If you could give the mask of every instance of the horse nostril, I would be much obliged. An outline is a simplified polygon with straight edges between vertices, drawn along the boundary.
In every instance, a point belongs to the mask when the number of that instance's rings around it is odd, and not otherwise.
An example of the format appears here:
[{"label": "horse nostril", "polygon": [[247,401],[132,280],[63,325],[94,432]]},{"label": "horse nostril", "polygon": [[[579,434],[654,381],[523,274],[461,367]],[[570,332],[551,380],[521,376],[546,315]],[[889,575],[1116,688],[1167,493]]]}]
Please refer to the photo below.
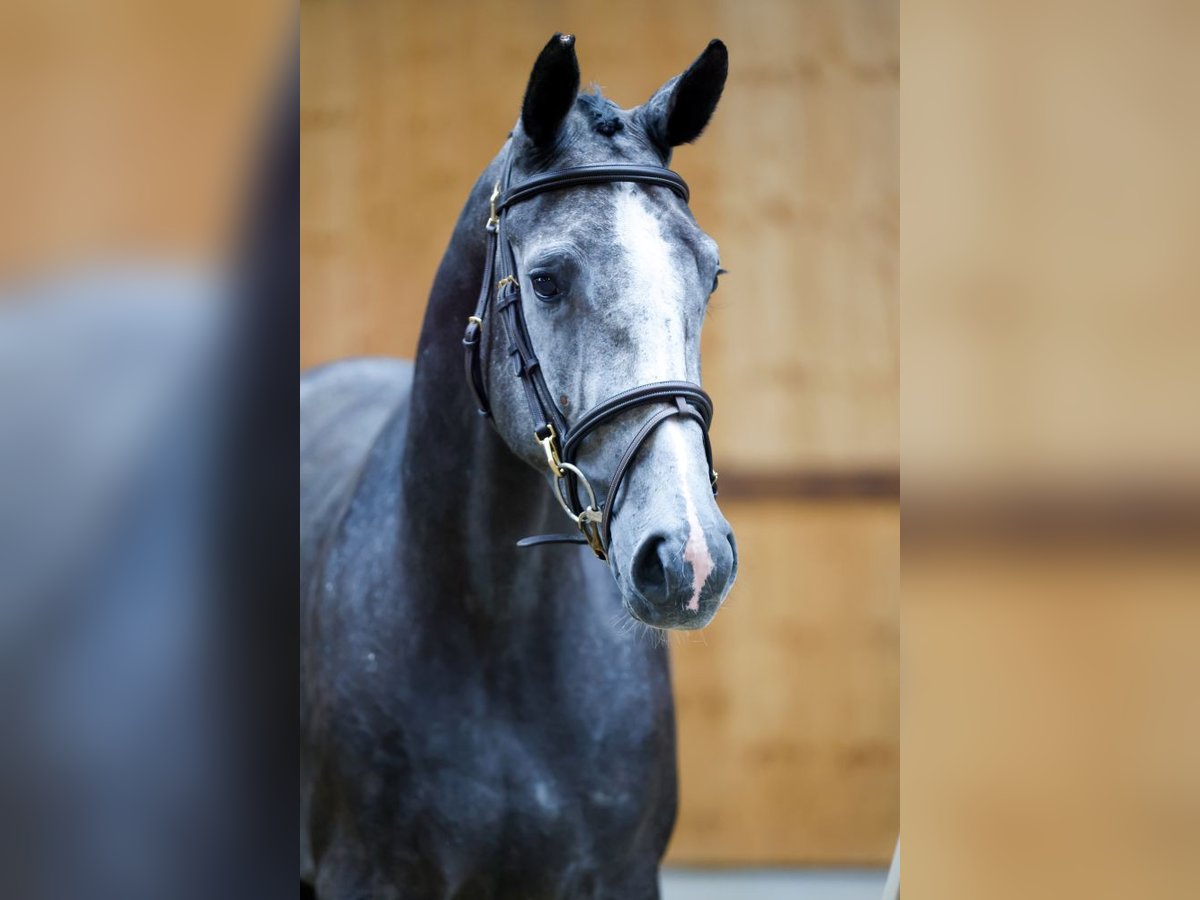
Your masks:
[{"label": "horse nostril", "polygon": [[631,569],[632,583],[646,599],[657,599],[665,596],[669,589],[665,561],[667,541],[663,536],[653,535],[642,542],[635,555]]}]

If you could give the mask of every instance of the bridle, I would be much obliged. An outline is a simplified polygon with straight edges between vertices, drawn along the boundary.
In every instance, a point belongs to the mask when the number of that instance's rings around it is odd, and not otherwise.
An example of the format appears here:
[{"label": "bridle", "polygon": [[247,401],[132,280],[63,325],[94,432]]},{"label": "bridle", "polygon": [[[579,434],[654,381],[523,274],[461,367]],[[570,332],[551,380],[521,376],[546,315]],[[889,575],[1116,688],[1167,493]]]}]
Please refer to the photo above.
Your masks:
[{"label": "bridle", "polygon": [[[495,297],[495,310],[503,324],[514,375],[520,379],[535,427],[533,436],[543,451],[554,482],[555,497],[579,530],[581,535],[541,535],[524,538],[517,543],[523,547],[555,543],[587,543],[599,559],[607,560],[612,517],[620,487],[639,451],[659,425],[676,415],[690,418],[700,424],[713,494],[717,493],[717,474],[713,467],[709,433],[713,412],[711,398],[699,385],[682,380],[645,384],[619,393],[598,404],[570,424],[552,396],[531,343],[521,303],[521,290],[514,252],[506,232],[505,213],[513,206],[545,192],[616,182],[631,182],[667,188],[687,202],[690,194],[684,179],[666,167],[638,165],[591,165],[566,168],[537,175],[510,187],[513,160],[510,148],[501,180],[496,183],[490,198],[490,214],[485,226],[488,236],[483,281],[474,314],[469,317],[463,340],[466,374],[482,415],[491,419],[482,358],[482,331]],[[616,467],[605,502],[599,505],[589,481],[575,463],[583,441],[600,426],[633,409],[653,405],[662,407],[640,427]],[[581,502],[580,485],[588,502]]]}]

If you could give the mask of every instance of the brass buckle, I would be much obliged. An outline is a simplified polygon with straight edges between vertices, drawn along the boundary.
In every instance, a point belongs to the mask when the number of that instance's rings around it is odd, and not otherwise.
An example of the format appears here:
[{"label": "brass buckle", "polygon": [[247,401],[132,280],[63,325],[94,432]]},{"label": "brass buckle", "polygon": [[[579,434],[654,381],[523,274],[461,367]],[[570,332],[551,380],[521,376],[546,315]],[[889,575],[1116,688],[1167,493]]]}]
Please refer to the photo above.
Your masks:
[{"label": "brass buckle", "polygon": [[556,479],[563,479],[564,473],[557,446],[557,435],[553,425],[547,422],[546,429],[547,433],[545,437],[540,436],[538,432],[533,433],[535,438],[544,451],[549,468]]},{"label": "brass buckle", "polygon": [[[608,560],[600,532],[600,526],[603,516],[595,497],[594,491],[583,472],[575,466],[560,459],[557,443],[557,433],[552,423],[546,423],[543,436],[541,428],[533,434],[535,439],[544,451],[549,469],[554,477],[554,493],[561,507],[574,522],[596,556],[602,560]],[[589,505],[576,514],[567,499],[564,485],[567,473],[574,475],[586,492]]]},{"label": "brass buckle", "polygon": [[490,196],[489,201],[490,212],[489,217],[485,226],[485,230],[492,232],[496,231],[499,224],[499,220],[496,208],[496,202],[500,195],[500,183],[497,181]]},{"label": "brass buckle", "polygon": [[600,526],[602,515],[595,506],[587,508],[578,516],[576,523],[581,533],[597,558],[603,561],[607,561],[607,555],[601,539]]}]

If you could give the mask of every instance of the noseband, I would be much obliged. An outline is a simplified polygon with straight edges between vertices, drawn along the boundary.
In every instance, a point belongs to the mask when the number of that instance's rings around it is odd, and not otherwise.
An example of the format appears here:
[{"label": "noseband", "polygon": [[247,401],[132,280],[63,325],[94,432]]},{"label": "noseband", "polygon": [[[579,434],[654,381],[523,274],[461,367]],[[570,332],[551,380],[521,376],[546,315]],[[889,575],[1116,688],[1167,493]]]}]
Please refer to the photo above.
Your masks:
[{"label": "noseband", "polygon": [[[620,486],[641,448],[660,424],[677,415],[692,419],[701,427],[712,489],[716,495],[717,474],[713,467],[709,433],[713,412],[711,399],[699,385],[681,380],[645,384],[614,395],[580,416],[573,425],[568,423],[548,387],[529,336],[521,301],[521,289],[514,252],[506,232],[505,213],[513,206],[545,192],[615,182],[631,182],[667,188],[688,202],[689,188],[679,175],[665,167],[634,165],[592,165],[567,168],[538,175],[511,187],[512,156],[510,151],[502,181],[496,183],[491,196],[486,258],[483,281],[474,314],[470,316],[463,340],[466,374],[482,415],[491,418],[481,352],[482,330],[495,298],[495,309],[504,326],[513,373],[521,382],[535,427],[533,437],[542,449],[554,482],[555,497],[580,530],[580,535],[541,535],[522,539],[517,546],[531,546],[553,543],[587,543],[600,560],[607,559],[612,517]],[[660,407],[640,428],[618,463],[602,507],[584,473],[575,464],[583,440],[600,426],[629,411],[644,406]],[[580,487],[587,502],[582,502]]]}]

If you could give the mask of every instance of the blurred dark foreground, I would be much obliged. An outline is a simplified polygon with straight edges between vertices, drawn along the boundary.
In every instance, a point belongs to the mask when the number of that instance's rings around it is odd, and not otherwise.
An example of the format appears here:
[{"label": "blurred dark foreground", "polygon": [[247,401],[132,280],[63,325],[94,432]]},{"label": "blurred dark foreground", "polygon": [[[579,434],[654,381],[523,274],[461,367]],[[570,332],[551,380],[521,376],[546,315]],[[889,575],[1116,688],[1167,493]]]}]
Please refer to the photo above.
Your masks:
[{"label": "blurred dark foreground", "polygon": [[295,889],[293,742],[294,696],[295,371],[297,367],[298,119],[294,11],[276,3],[250,10],[221,3],[49,11],[28,3],[1,13],[7,146],[0,161],[8,201],[0,219],[0,761],[0,897],[33,900],[291,897]]}]

